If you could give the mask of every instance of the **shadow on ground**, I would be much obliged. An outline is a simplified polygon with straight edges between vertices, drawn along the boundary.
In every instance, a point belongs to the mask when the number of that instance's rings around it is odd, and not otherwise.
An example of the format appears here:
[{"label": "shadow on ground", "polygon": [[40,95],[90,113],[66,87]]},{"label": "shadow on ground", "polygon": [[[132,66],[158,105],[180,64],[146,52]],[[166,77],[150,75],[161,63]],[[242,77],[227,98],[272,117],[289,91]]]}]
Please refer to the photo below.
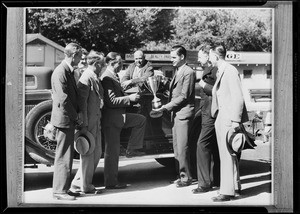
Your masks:
[{"label": "shadow on ground", "polygon": [[[174,169],[163,166],[154,161],[149,162],[132,163],[119,167],[119,181],[132,185],[129,188],[121,190],[111,190],[111,192],[119,191],[120,192],[124,192],[140,190],[148,190],[152,189],[166,186],[170,185],[170,181],[175,179],[176,175]],[[24,190],[26,191],[37,190],[41,189],[52,188],[53,172],[38,172],[38,168],[36,173],[25,173],[24,178]],[[247,160],[240,160],[240,175],[243,176],[271,172],[271,164],[259,161]],[[270,192],[271,190],[270,183],[259,186],[255,186],[252,190],[247,189],[243,190],[243,195],[247,195],[247,197],[250,197],[249,192],[253,195],[258,194],[264,192]],[[104,182],[103,167],[98,167],[94,176],[93,182],[96,187],[104,188]],[[271,175],[262,175],[264,176],[253,177],[241,180],[242,184],[254,182],[265,181],[271,181]],[[72,170],[72,179],[76,172],[77,169]]]}]

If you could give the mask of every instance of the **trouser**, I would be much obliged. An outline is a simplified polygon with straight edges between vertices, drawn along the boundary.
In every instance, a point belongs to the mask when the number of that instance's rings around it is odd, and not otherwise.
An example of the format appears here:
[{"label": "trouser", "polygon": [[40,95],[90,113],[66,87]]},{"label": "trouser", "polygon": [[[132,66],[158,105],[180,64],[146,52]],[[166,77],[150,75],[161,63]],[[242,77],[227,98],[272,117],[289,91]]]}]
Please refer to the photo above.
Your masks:
[{"label": "trouser", "polygon": [[105,186],[112,186],[118,184],[118,167],[120,148],[120,135],[122,128],[127,128],[132,127],[131,135],[128,143],[127,150],[133,150],[142,148],[143,146],[144,133],[145,133],[146,118],[142,115],[136,114],[126,113],[126,119],[123,127],[107,126],[104,127],[105,146],[104,163],[104,182]]},{"label": "trouser", "polygon": [[65,193],[69,190],[71,181],[72,166],[73,162],[74,146],[74,133],[75,129],[73,125],[72,127],[68,128],[57,128],[56,139],[57,139],[57,143],[54,163],[53,184],[53,193],[59,193],[57,194]]},{"label": "trouser", "polygon": [[201,133],[200,133],[197,144],[197,150],[196,154],[197,160],[197,170],[198,186],[200,187],[209,188],[213,186],[219,186],[220,180],[220,163],[219,154],[216,136],[214,124],[215,120],[208,115],[203,112],[202,115]]},{"label": "trouser", "polygon": [[175,116],[174,121],[174,125],[172,129],[173,135],[173,147],[175,159],[175,164],[176,170],[181,181],[185,182],[190,180],[192,179],[190,169],[190,153],[188,145],[188,136],[189,130],[191,123],[191,119],[186,119],[182,120]]},{"label": "trouser", "polygon": [[96,188],[95,187],[92,183],[94,174],[102,154],[102,149],[101,128],[101,118],[99,117],[96,123],[93,127],[88,127],[88,131],[94,136],[95,140],[95,148],[93,152],[91,154],[87,155],[80,155],[80,165],[78,170],[72,182],[72,185],[76,186],[81,188],[81,191],[86,192],[91,191]]},{"label": "trouser", "polygon": [[231,127],[231,124],[227,123],[226,116],[220,112],[219,111],[215,124],[216,133],[219,151],[220,159],[220,189],[219,193],[221,194],[234,196],[235,192],[235,189],[238,189],[240,185],[237,181],[240,181],[239,176],[237,173],[237,167],[239,167],[237,162],[234,157],[232,157],[227,149],[226,142],[226,135],[228,131]]}]

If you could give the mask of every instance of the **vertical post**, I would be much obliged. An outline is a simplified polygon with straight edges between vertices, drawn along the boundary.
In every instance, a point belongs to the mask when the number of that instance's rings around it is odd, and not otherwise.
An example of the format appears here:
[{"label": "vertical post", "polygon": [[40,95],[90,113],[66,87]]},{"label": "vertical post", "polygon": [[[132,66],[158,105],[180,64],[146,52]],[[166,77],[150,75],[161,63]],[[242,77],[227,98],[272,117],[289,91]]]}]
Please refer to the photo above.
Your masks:
[{"label": "vertical post", "polygon": [[279,2],[275,10],[275,19],[274,34],[275,38],[274,45],[274,87],[273,91],[274,107],[273,111],[274,119],[274,136],[273,140],[274,152],[274,159],[273,157],[274,165],[274,200],[276,208],[291,211],[293,210],[293,102],[292,98],[293,90],[293,64],[293,30],[292,25],[293,21],[292,6],[292,2]]},{"label": "vertical post", "polygon": [[22,121],[24,117],[23,111],[24,107],[23,77],[24,73],[24,54],[23,50],[24,44],[24,8],[7,8],[7,32],[6,55],[6,63],[5,102],[5,110],[6,114],[5,118],[6,134],[6,144],[7,190],[7,199],[8,207],[16,207],[22,202],[23,182],[23,141],[23,129],[24,125]]}]

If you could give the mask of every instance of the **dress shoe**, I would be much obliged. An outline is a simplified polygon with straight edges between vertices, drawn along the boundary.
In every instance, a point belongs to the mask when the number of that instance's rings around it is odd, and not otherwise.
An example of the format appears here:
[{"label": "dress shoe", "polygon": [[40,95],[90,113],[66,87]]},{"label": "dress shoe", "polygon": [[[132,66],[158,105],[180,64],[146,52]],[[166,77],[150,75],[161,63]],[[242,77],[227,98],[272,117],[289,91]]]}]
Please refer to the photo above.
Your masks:
[{"label": "dress shoe", "polygon": [[214,197],[212,198],[213,202],[217,202],[230,201],[233,197],[234,199],[234,196],[219,194],[221,195],[219,195],[216,197]]},{"label": "dress shoe", "polygon": [[191,185],[192,182],[190,181],[185,181],[187,182],[183,181],[179,181],[176,185],[177,188],[185,187]]},{"label": "dress shoe", "polygon": [[181,181],[180,180],[178,177],[178,179],[170,181],[170,184],[176,184]]},{"label": "dress shoe", "polygon": [[94,188],[96,189],[85,191],[83,191],[83,193],[89,195],[93,195],[102,194],[103,192],[103,190],[99,189]]},{"label": "dress shoe", "polygon": [[54,193],[53,196],[54,199],[61,200],[74,200],[77,198],[74,196],[72,196],[66,193],[58,194],[59,193]]},{"label": "dress shoe", "polygon": [[125,189],[127,186],[127,184],[115,184],[117,185],[110,186],[106,186],[106,189]]},{"label": "dress shoe", "polygon": [[241,196],[242,195],[241,190],[242,189],[237,189],[239,190],[235,190],[235,196]]},{"label": "dress shoe", "polygon": [[73,192],[69,190],[68,189],[67,194],[71,196],[78,197],[81,195],[79,192]]},{"label": "dress shoe", "polygon": [[192,190],[192,193],[195,194],[199,194],[207,192],[211,190],[211,188],[209,187],[199,187],[197,188]]},{"label": "dress shoe", "polygon": [[133,151],[127,150],[126,153],[126,157],[129,158],[133,157],[142,156],[146,154],[147,153],[136,150],[131,150]]}]

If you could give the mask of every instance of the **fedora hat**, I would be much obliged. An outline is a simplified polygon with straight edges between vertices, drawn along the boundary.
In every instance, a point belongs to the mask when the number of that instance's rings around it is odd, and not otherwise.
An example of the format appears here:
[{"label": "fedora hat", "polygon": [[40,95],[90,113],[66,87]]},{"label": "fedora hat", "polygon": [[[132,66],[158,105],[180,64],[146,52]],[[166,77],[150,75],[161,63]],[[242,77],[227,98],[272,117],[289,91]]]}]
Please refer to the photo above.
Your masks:
[{"label": "fedora hat", "polygon": [[226,135],[226,142],[227,148],[229,152],[232,156],[234,156],[241,152],[243,150],[246,140],[245,134],[240,132],[234,132],[230,137],[228,136],[229,132],[229,130]]},{"label": "fedora hat", "polygon": [[75,133],[74,142],[74,147],[75,151],[76,151],[81,155],[88,155],[92,153],[94,151],[95,147],[95,140],[93,135],[88,131],[85,133],[82,132],[82,130],[80,130]]}]

